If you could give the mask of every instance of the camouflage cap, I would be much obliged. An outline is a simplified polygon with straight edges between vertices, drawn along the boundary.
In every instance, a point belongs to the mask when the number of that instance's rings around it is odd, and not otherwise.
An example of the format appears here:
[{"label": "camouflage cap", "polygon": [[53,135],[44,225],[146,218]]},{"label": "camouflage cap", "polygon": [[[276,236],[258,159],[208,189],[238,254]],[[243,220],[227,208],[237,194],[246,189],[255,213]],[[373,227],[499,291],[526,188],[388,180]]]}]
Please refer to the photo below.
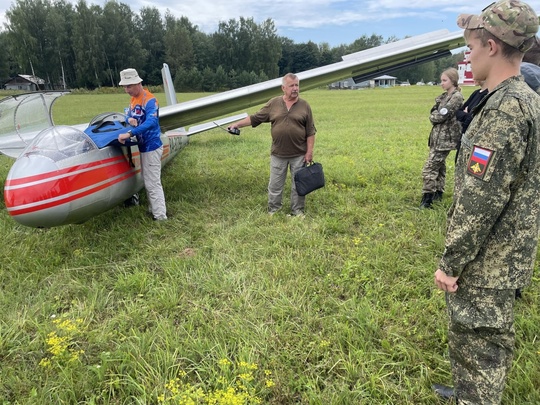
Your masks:
[{"label": "camouflage cap", "polygon": [[457,25],[461,28],[472,30],[476,29],[483,28],[505,43],[523,52],[529,49],[533,42],[528,40],[536,35],[538,30],[539,20],[537,14],[528,4],[518,0],[502,0],[493,3],[485,8],[480,15],[462,14],[458,16]]}]

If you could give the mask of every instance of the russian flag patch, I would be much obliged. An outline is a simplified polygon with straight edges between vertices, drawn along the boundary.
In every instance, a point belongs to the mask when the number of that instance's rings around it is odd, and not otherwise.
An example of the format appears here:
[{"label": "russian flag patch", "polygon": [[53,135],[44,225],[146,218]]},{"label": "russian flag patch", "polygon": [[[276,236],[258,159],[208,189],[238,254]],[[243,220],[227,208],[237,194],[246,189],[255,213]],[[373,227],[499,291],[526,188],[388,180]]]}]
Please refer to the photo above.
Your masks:
[{"label": "russian flag patch", "polygon": [[494,151],[476,146],[474,146],[467,167],[467,172],[471,175],[476,177],[483,180],[494,153]]}]

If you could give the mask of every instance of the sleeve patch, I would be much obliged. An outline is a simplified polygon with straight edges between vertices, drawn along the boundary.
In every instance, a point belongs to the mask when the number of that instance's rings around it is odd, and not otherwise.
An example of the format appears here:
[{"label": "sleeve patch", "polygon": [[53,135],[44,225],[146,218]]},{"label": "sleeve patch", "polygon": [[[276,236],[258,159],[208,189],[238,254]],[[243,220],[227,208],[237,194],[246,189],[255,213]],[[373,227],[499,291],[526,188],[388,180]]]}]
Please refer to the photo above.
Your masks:
[{"label": "sleeve patch", "polygon": [[494,154],[494,151],[476,146],[474,146],[473,150],[468,162],[467,166],[467,170],[468,174],[483,180],[491,162]]}]

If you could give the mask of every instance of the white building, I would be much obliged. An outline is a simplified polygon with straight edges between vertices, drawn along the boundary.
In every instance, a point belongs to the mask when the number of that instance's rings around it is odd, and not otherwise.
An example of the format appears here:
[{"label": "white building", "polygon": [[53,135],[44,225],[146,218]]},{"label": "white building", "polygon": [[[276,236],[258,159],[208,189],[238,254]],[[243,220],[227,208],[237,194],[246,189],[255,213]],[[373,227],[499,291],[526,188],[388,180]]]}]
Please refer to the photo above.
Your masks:
[{"label": "white building", "polygon": [[44,90],[45,81],[37,76],[27,75],[22,75],[20,74],[7,81],[4,85],[4,90],[16,90],[33,91]]},{"label": "white building", "polygon": [[333,83],[329,85],[329,89],[357,89],[364,88],[387,87],[392,87],[396,86],[396,77],[391,76],[387,75],[383,75],[369,80],[358,83],[355,83],[353,79],[351,78],[341,81]]}]

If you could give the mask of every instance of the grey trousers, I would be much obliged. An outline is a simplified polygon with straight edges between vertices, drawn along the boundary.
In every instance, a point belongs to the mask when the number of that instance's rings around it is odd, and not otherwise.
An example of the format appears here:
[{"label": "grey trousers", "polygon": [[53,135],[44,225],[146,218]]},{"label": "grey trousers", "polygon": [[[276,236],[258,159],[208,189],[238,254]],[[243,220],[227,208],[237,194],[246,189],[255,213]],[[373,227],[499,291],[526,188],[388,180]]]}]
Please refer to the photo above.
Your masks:
[{"label": "grey trousers", "polygon": [[164,193],[161,181],[161,159],[163,151],[163,146],[153,151],[141,153],[141,172],[144,184],[150,205],[151,212],[155,219],[166,219],[166,209]]},{"label": "grey trousers", "polygon": [[299,196],[296,191],[296,187],[294,181],[294,173],[303,166],[304,160],[304,155],[291,158],[282,158],[272,155],[271,154],[270,169],[270,178],[268,186],[268,212],[272,213],[278,211],[282,206],[282,201],[283,191],[287,175],[287,169],[290,168],[291,176],[291,192],[290,196],[291,212],[294,215],[302,214],[305,207],[305,196]]}]

